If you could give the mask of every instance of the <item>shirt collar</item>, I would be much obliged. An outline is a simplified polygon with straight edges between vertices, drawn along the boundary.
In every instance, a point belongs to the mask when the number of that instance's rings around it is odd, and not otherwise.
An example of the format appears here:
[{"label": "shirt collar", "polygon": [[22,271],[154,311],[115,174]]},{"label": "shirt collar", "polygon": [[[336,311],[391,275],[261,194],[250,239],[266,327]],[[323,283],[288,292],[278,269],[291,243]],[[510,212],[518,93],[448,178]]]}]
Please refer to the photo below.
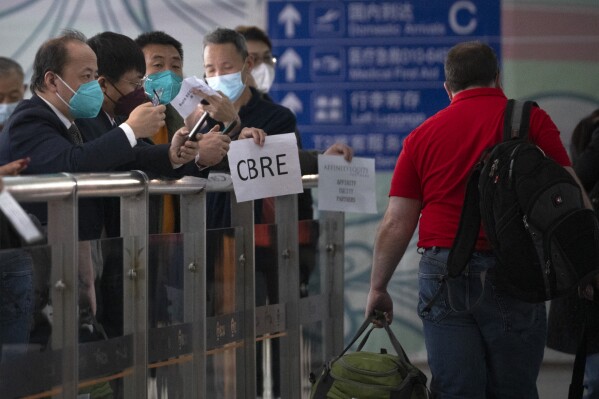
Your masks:
[{"label": "shirt collar", "polygon": [[502,97],[507,99],[502,89],[498,88],[490,87],[483,87],[481,88],[476,88],[468,89],[458,92],[460,93],[455,94],[451,102],[452,104],[456,102],[475,97],[486,96],[497,96]]},{"label": "shirt collar", "polygon": [[41,96],[37,96],[41,99],[47,104],[62,122],[65,126],[68,129],[71,125],[73,123],[52,104],[47,100]]},{"label": "shirt collar", "polygon": [[116,120],[112,117],[106,112],[102,110],[101,112],[105,112],[104,113],[111,125],[112,126],[116,126],[117,124]]}]

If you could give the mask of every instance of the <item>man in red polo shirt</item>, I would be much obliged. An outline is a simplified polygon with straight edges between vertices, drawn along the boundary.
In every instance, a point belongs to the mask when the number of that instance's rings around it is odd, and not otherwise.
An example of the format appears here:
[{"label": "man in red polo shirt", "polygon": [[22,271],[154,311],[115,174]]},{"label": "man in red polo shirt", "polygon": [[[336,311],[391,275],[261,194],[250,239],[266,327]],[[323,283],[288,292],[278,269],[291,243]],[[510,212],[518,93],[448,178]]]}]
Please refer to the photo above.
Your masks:
[{"label": "man in red polo shirt", "polygon": [[[448,53],[445,64],[445,87],[450,100],[449,106],[429,118],[405,139],[392,179],[388,207],[379,227],[375,241],[371,285],[366,308],[367,316],[376,309],[386,312],[388,321],[392,320],[393,304],[386,287],[419,222],[419,237],[418,246],[423,254],[419,266],[419,296],[418,313],[422,320],[429,365],[432,373],[431,390],[437,398],[538,398],[536,382],[544,351],[546,331],[546,312],[544,303],[533,304],[522,302],[495,290],[491,273],[487,274],[480,303],[468,311],[454,312],[449,305],[445,288],[429,310],[424,308],[440,289],[440,277],[447,274],[446,260],[457,231],[469,173],[485,149],[501,141],[504,115],[507,99],[500,86],[498,63],[494,52],[488,45],[478,42],[466,42],[454,46]],[[567,154],[560,140],[559,131],[546,112],[535,106],[530,115],[530,137],[545,153],[574,174]],[[473,304],[482,292],[481,273],[493,267],[496,262],[482,230],[465,276],[457,288],[452,288],[452,298],[468,298]]]}]

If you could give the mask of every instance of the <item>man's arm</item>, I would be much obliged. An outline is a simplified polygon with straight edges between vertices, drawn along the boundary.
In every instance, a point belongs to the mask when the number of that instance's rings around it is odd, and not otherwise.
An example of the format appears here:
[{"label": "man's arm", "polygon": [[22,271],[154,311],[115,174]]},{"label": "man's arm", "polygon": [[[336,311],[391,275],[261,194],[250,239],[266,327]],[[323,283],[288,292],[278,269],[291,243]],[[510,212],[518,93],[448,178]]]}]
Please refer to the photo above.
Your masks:
[{"label": "man's arm", "polygon": [[[594,291],[599,289],[599,275],[596,275],[590,283],[583,287],[579,287],[579,295],[591,301],[593,301],[595,293]],[[587,209],[594,209],[591,201],[582,183],[578,177],[575,171],[572,167],[564,167],[570,173],[581,188],[584,203]],[[595,287],[595,290],[592,288]]]},{"label": "man's arm", "polygon": [[589,141],[585,148],[578,154],[574,163],[573,167],[580,181],[587,191],[591,191],[596,183],[599,181],[599,128],[594,130],[590,136]]},{"label": "man's arm", "polygon": [[420,200],[398,197],[390,197],[388,207],[378,229],[374,246],[373,265],[371,275],[370,289],[366,307],[366,316],[369,317],[376,309],[385,312],[387,320],[390,324],[393,316],[393,305],[392,300],[387,290],[387,286],[411,239],[418,223],[422,204]]},{"label": "man's arm", "polygon": [[573,168],[568,166],[569,167],[564,167],[572,176],[577,183],[581,189],[584,203],[587,209],[593,209],[592,202],[591,202],[583,185]]}]

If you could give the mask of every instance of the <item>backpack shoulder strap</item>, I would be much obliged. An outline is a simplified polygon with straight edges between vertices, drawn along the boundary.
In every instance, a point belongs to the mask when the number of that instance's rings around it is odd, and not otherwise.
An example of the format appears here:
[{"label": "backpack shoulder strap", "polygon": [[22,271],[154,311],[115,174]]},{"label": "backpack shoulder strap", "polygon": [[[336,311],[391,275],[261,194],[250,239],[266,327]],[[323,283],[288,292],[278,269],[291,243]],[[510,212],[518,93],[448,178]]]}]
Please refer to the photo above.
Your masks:
[{"label": "backpack shoulder strap", "polygon": [[[590,302],[585,299],[579,298],[578,300],[583,312],[583,322],[582,331],[579,339],[579,343],[575,357],[571,380],[569,387],[568,399],[582,399],[584,392],[584,377],[587,354],[587,347],[588,341],[592,335],[590,329],[588,319],[591,315]],[[597,295],[597,291],[595,291],[595,295]]]},{"label": "backpack shoulder strap", "polygon": [[504,117],[503,140],[506,141],[511,139],[520,138],[524,139],[528,138],[530,113],[533,106],[538,106],[534,101],[522,101],[510,99],[507,103]]},{"label": "backpack shoulder strap", "polygon": [[469,261],[474,250],[480,228],[481,220],[478,185],[480,174],[480,166],[476,166],[473,170],[467,183],[465,197],[459,224],[455,239],[452,247],[449,253],[447,263],[449,277],[456,277],[460,275]]}]

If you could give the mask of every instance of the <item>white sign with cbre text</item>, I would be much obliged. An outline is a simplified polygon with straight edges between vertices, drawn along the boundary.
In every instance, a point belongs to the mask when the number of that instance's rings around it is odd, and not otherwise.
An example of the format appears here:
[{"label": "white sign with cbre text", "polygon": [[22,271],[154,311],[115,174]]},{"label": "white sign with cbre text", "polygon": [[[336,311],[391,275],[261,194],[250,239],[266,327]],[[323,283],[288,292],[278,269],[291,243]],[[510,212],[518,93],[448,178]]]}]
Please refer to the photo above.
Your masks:
[{"label": "white sign with cbre text", "polygon": [[303,189],[296,136],[293,132],[271,136],[267,136],[263,147],[254,143],[252,139],[245,139],[232,142],[228,154],[228,160],[235,194],[238,202],[298,193],[303,192]]}]

